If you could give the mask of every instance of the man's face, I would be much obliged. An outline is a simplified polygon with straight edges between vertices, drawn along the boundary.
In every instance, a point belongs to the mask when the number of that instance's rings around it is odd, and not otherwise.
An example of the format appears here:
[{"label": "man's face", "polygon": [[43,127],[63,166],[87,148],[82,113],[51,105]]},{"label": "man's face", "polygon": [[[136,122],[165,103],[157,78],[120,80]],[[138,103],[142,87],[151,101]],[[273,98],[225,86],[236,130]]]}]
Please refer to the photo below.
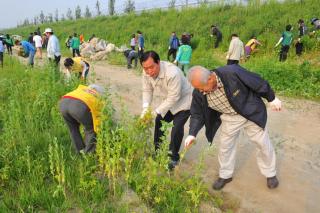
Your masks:
[{"label": "man's face", "polygon": [[209,77],[208,81],[205,84],[200,81],[200,78],[195,77],[191,82],[192,86],[196,89],[198,89],[201,93],[206,94],[212,92],[217,89],[217,85],[216,76],[213,74],[212,73]]},{"label": "man's face", "polygon": [[159,75],[160,69],[160,64],[159,64],[155,62],[154,61],[152,57],[149,57],[146,61],[142,63],[142,66],[146,74],[153,78],[155,78]]}]

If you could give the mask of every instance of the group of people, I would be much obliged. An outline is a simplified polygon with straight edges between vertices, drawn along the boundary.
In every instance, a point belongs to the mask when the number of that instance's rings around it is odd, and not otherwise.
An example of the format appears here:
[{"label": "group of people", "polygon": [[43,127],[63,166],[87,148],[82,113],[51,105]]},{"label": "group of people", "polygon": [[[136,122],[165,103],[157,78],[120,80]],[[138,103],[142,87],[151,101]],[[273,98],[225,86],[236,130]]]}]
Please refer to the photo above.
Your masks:
[{"label": "group of people", "polygon": [[[191,67],[186,77],[178,66],[166,61],[161,61],[157,51],[145,51],[140,58],[140,63],[143,69],[142,80],[142,110],[140,118],[145,119],[146,114],[151,111],[155,120],[154,139],[154,147],[156,154],[162,143],[162,121],[173,122],[169,147],[169,160],[168,169],[173,170],[179,164],[180,158],[179,151],[184,135],[184,125],[190,117],[189,135],[185,138],[184,145],[187,148],[194,143],[197,135],[201,128],[205,126],[205,133],[207,140],[211,144],[220,126],[220,142],[218,156],[220,166],[219,176],[212,186],[214,190],[220,190],[228,183],[232,181],[234,171],[237,142],[241,129],[247,134],[250,140],[257,145],[257,162],[261,173],[266,177],[267,187],[271,189],[276,188],[279,183],[276,174],[276,155],[268,134],[267,125],[267,110],[262,98],[268,101],[272,109],[276,111],[281,111],[281,102],[276,96],[269,83],[258,75],[247,70],[237,64],[228,65],[211,70],[200,66]],[[96,85],[85,86],[81,85],[76,89],[62,97],[60,104],[60,111],[69,129],[72,140],[77,152],[94,152],[96,144],[96,137],[99,132],[100,115],[102,105],[99,98],[103,93],[103,89]],[[152,100],[161,96],[160,104],[151,110]],[[85,138],[81,137],[79,127],[82,123],[84,127]]]},{"label": "group of people", "polygon": [[74,33],[72,37],[71,34],[66,40],[65,42],[66,48],[71,50],[72,52],[73,57],[77,57],[75,56],[81,57],[80,52],[80,46],[84,41],[84,35],[82,34],[78,37],[77,33]]}]

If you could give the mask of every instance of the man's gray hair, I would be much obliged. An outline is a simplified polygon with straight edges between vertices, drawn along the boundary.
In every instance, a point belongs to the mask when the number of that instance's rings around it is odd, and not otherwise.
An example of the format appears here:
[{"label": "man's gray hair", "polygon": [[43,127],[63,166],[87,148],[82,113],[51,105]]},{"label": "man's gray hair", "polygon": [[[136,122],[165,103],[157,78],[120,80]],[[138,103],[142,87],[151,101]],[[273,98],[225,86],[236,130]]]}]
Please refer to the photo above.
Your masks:
[{"label": "man's gray hair", "polygon": [[198,66],[194,66],[189,69],[188,76],[187,76],[190,83],[192,81],[196,72],[199,72],[200,78],[201,79],[199,79],[202,84],[206,84],[208,81],[209,77],[211,74],[211,72],[207,69],[204,67],[197,65]]},{"label": "man's gray hair", "polygon": [[101,95],[103,95],[105,92],[105,88],[99,85],[95,84],[90,84],[88,87],[95,90],[97,92]]}]

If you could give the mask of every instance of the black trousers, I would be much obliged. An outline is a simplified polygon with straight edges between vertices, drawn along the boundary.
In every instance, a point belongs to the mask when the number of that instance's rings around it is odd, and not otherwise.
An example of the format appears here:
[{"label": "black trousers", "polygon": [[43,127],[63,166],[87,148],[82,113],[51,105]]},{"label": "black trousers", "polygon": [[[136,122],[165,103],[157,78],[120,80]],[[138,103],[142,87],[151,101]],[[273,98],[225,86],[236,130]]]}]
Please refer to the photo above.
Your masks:
[{"label": "black trousers", "polygon": [[78,56],[82,56],[80,54],[80,50],[78,49],[72,49],[73,53],[73,57],[75,57],[77,53],[77,57]]},{"label": "black trousers", "polygon": [[[176,58],[177,49],[170,48],[168,51],[167,57],[168,61],[169,61],[173,62]],[[173,57],[173,58],[171,61],[170,58],[171,54]]]},{"label": "black trousers", "polygon": [[4,58],[3,54],[4,56],[3,52],[0,52],[0,64],[2,68],[3,66],[3,56]]},{"label": "black trousers", "polygon": [[227,65],[238,64],[239,64],[239,60],[232,60],[228,59],[227,61]]},{"label": "black trousers", "polygon": [[[84,103],[82,101],[68,98],[63,98],[60,103],[60,111],[69,129],[70,135],[77,152],[80,152],[82,149],[86,153],[95,151],[96,143],[96,134],[94,130],[92,115],[88,106]],[[80,123],[84,128],[84,136],[85,134],[84,141],[80,132]]]},{"label": "black trousers", "polygon": [[215,43],[214,44],[214,48],[218,48],[220,42],[222,42],[222,36],[220,37],[216,37]]},{"label": "black trousers", "polygon": [[141,58],[141,56],[142,56],[144,52],[144,48],[141,48],[141,50],[138,49],[138,57]]},{"label": "black trousers", "polygon": [[286,61],[288,52],[290,48],[290,47],[289,45],[285,45],[281,47],[279,58],[279,61]]},{"label": "black trousers", "polygon": [[155,124],[154,139],[155,150],[159,149],[162,142],[160,138],[162,137],[164,133],[160,129],[162,125],[161,122],[162,121],[170,122],[173,121],[173,127],[171,131],[171,138],[169,148],[171,160],[177,161],[180,159],[179,154],[179,152],[182,141],[184,134],[184,126],[190,115],[190,110],[185,110],[187,111],[180,111],[174,115],[169,111],[163,118],[161,115],[157,115],[157,116],[155,120]]},{"label": "black trousers", "polygon": [[7,46],[8,54],[12,55],[12,46],[10,45],[5,45]]}]

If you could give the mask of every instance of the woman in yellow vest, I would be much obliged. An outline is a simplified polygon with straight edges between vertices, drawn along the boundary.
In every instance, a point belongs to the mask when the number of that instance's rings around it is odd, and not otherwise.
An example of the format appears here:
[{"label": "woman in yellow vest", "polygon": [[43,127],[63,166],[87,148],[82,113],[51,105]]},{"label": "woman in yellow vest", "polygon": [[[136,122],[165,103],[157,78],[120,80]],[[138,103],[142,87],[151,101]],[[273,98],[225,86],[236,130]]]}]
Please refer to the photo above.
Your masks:
[{"label": "woman in yellow vest", "polygon": [[245,50],[246,58],[249,58],[251,54],[251,53],[256,51],[256,47],[259,45],[262,46],[262,44],[258,41],[256,36],[252,36],[250,40],[249,40],[245,46]]},{"label": "woman in yellow vest", "polygon": [[84,60],[80,57],[75,57],[73,58],[66,58],[64,62],[64,65],[68,72],[68,77],[70,77],[71,73],[75,72],[80,74],[77,76],[82,79],[86,79],[89,72],[90,67],[89,63]]},{"label": "woman in yellow vest", "polygon": [[[104,88],[98,85],[92,84],[88,86],[80,85],[79,84],[78,88],[62,97],[60,103],[60,111],[69,129],[70,135],[73,143],[78,153],[82,150],[86,153],[93,152],[95,151],[96,143],[96,135],[99,130],[101,107],[102,109],[101,97],[105,92]],[[84,129],[84,140],[82,137],[80,131],[80,125],[83,125]]]}]

